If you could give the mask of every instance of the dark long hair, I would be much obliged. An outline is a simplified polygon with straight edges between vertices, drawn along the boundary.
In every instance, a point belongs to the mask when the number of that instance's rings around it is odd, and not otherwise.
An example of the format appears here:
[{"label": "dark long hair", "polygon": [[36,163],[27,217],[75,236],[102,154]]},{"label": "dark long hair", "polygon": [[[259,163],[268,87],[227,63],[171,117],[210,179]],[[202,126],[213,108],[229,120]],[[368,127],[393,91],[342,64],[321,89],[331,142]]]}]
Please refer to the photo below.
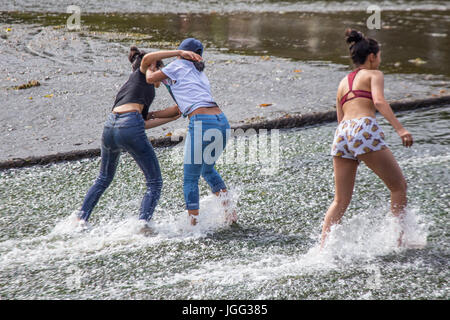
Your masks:
[{"label": "dark long hair", "polygon": [[[197,70],[200,72],[203,72],[205,68],[205,64],[204,61],[191,61],[193,60],[185,59],[192,62]],[[199,50],[194,53],[196,53],[200,55],[202,54],[201,50]]]},{"label": "dark long hair", "polygon": [[[129,60],[132,65],[132,70],[135,71],[140,67],[142,60],[146,53],[145,51],[142,51],[137,48],[138,47],[134,45],[130,47],[130,51],[128,57]],[[163,62],[159,59],[156,63],[156,67],[159,69],[164,66]]]},{"label": "dark long hair", "polygon": [[347,29],[345,33],[346,41],[349,45],[349,49],[352,61],[355,65],[359,65],[364,64],[368,56],[372,53],[376,55],[380,49],[378,42],[374,39],[366,37],[363,33],[353,29]]}]

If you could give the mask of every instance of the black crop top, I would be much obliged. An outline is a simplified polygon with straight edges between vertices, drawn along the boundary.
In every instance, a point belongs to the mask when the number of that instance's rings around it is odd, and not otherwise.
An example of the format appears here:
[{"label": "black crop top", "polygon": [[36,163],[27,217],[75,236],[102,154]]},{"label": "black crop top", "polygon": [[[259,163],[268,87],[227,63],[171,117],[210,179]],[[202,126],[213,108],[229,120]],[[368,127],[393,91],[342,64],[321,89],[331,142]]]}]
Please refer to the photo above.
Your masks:
[{"label": "black crop top", "polygon": [[116,96],[114,104],[113,109],[118,106],[128,103],[137,103],[143,105],[142,115],[145,120],[148,113],[149,107],[155,97],[155,89],[153,84],[147,84],[145,74],[142,73],[139,68],[132,73],[127,81],[120,89]]}]

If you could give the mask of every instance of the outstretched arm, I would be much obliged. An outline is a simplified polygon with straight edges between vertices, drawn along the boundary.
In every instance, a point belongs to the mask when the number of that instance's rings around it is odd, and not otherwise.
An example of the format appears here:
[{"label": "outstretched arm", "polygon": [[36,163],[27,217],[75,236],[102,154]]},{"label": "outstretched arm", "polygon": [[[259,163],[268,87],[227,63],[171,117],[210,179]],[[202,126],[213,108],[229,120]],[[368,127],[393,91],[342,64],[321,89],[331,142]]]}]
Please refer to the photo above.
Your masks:
[{"label": "outstretched arm", "polygon": [[157,111],[149,112],[149,116],[148,119],[157,118],[170,118],[181,115],[181,113],[177,105],[175,105],[165,109]]},{"label": "outstretched arm", "polygon": [[167,118],[158,118],[147,120],[145,120],[145,129],[148,129],[156,127],[164,124],[175,120],[179,118],[180,117],[178,114],[178,116]]},{"label": "outstretched arm", "polygon": [[412,146],[413,142],[412,136],[402,125],[398,120],[393,112],[391,107],[385,99],[384,94],[384,76],[381,71],[377,71],[372,75],[371,82],[371,88],[372,96],[375,107],[386,119],[393,127],[401,138],[404,146],[408,147]]}]

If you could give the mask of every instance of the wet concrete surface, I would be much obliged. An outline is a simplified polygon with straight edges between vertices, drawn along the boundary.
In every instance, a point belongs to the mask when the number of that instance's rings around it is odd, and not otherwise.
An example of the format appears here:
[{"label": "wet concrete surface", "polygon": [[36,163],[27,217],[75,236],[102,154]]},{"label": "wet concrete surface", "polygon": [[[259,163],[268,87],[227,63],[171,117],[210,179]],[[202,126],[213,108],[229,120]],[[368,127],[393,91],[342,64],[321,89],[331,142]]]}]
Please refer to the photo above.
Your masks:
[{"label": "wet concrete surface", "polygon": [[[129,76],[130,66],[127,57],[129,46],[134,43],[149,50],[174,48],[179,40],[169,37],[169,41],[155,41],[138,32],[133,33],[96,31],[85,29],[79,32],[70,32],[60,25],[1,23],[0,28],[3,32],[0,41],[1,70],[0,87],[1,107],[0,124],[0,161],[16,158],[45,155],[60,152],[98,148],[104,121],[111,109],[116,93]],[[337,84],[351,68],[347,65],[326,61],[300,61],[290,58],[277,57],[268,53],[261,55],[257,52],[250,55],[233,52],[212,45],[207,47],[204,56],[207,67],[205,71],[210,80],[214,97],[226,114],[232,125],[273,119],[289,114],[298,114],[330,110],[334,107]],[[390,100],[421,98],[448,93],[450,85],[447,76],[439,74],[391,73],[386,75],[386,97]],[[188,126],[185,118],[148,131],[149,137],[162,137],[176,130],[182,130]],[[160,88],[151,109],[155,110],[167,107],[174,103],[164,88]],[[12,88],[34,79],[40,82],[40,86],[19,90]],[[271,105],[266,107],[260,107],[261,103]]]}]

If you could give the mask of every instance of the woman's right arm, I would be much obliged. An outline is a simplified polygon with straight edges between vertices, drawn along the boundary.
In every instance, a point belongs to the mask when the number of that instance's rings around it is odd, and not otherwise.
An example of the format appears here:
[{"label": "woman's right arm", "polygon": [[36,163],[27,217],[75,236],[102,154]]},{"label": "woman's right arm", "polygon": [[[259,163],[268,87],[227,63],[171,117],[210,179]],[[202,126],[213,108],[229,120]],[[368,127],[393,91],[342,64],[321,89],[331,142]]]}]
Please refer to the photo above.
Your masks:
[{"label": "woman's right arm", "polygon": [[156,111],[149,112],[149,119],[154,118],[173,118],[173,117],[181,115],[181,113],[178,107],[178,105],[174,105],[165,109]]},{"label": "woman's right arm", "polygon": [[179,118],[181,116],[174,116],[176,117],[166,118],[158,118],[147,120],[145,120],[145,129],[148,129],[156,127],[167,123],[175,120]]},{"label": "woman's right arm", "polygon": [[404,146],[408,147],[412,146],[413,142],[412,136],[402,125],[398,120],[393,112],[391,107],[385,99],[384,94],[384,74],[380,71],[374,71],[374,73],[371,77],[371,89],[373,101],[375,107],[386,119],[393,127],[401,138]]},{"label": "woman's right arm", "polygon": [[342,120],[343,116],[344,116],[341,104],[340,105],[339,93],[339,89],[336,98],[336,105],[337,119],[338,125]]}]

